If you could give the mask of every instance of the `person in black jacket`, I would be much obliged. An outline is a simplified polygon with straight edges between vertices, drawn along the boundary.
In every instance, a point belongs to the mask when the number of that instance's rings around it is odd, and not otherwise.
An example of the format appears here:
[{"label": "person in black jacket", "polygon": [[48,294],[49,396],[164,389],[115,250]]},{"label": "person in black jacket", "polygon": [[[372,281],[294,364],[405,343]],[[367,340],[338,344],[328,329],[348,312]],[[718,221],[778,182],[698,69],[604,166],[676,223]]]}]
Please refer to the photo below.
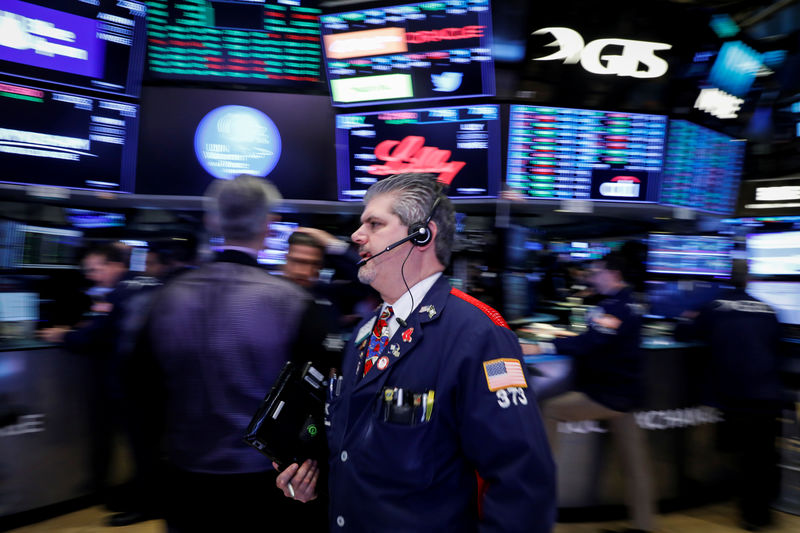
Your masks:
[{"label": "person in black jacket", "polygon": [[631,411],[641,406],[643,399],[642,375],[643,361],[640,345],[641,319],[632,294],[632,289],[626,281],[627,263],[619,252],[611,252],[601,260],[592,263],[588,279],[597,292],[605,296],[598,306],[587,312],[587,331],[579,336],[557,339],[551,343],[527,344],[522,346],[525,354],[556,353],[573,356],[573,390],[545,401],[542,408],[551,446],[557,456],[557,428],[560,421],[607,420],[618,444],[626,483],[626,496],[634,528],[626,531],[652,531],[654,527],[654,499],[646,440]]},{"label": "person in black jacket", "polygon": [[778,429],[777,418],[779,411],[779,370],[778,361],[781,332],[775,311],[769,306],[746,293],[747,265],[745,260],[735,260],[732,277],[733,288],[698,310],[685,313],[675,331],[677,340],[701,339],[709,343],[707,403],[722,410],[724,421],[721,427],[721,445],[738,456],[736,464],[741,466],[739,484],[739,508],[743,525],[747,530],[754,531],[770,524],[770,504],[776,494],[778,484],[777,455],[774,444]]}]

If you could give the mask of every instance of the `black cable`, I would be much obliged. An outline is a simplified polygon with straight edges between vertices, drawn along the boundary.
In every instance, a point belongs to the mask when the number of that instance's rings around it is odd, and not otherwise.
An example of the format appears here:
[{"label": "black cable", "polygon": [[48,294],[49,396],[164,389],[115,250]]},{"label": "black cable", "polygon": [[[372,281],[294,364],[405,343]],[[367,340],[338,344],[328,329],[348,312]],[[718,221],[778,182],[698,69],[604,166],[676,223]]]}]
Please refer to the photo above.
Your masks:
[{"label": "black cable", "polygon": [[[404,268],[407,261],[415,247],[413,244],[412,244],[406,257],[403,262],[401,266],[401,277],[407,291],[410,295],[411,299],[411,305],[408,317],[414,309],[414,302],[413,295],[411,292],[404,275]],[[405,319],[401,319],[397,317],[398,322],[405,328],[407,318]]]}]

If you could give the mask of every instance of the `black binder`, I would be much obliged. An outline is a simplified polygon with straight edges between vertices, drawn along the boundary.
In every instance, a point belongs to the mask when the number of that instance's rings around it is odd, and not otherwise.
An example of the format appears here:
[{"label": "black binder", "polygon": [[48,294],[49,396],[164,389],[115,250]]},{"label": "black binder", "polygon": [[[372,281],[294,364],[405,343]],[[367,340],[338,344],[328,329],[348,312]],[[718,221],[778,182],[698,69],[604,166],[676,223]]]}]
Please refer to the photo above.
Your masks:
[{"label": "black binder", "polygon": [[278,378],[251,421],[243,440],[277,463],[281,469],[295,462],[300,464],[307,459],[322,459],[326,453],[326,445],[324,431],[325,377],[309,362],[300,366],[288,360],[284,365]]}]

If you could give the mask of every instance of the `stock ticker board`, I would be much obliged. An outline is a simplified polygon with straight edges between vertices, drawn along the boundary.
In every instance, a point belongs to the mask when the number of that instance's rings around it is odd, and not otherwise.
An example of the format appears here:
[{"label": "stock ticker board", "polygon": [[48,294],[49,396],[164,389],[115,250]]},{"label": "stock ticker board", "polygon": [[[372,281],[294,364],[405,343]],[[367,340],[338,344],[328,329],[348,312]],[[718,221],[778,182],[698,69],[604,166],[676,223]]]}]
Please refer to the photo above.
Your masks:
[{"label": "stock ticker board", "polygon": [[408,4],[343,13],[328,14],[321,17],[327,76],[334,106],[347,106],[448,99],[476,96],[491,96],[495,94],[494,71],[491,48],[492,39],[490,0],[448,0],[444,1]]},{"label": "stock ticker board", "polygon": [[535,106],[512,105],[510,114],[507,173],[507,185],[532,199],[577,199],[634,202],[654,202],[658,201],[667,120],[665,116],[644,114]]},{"label": "stock ticker board", "polygon": [[667,146],[667,154],[660,203],[666,205],[689,208],[712,213],[725,215],[732,214],[735,208],[743,164],[745,142],[683,120],[671,120]]},{"label": "stock ticker board", "polygon": [[320,9],[298,5],[307,2],[267,3],[240,1],[181,0],[148,0],[148,76],[153,79],[168,80],[182,80],[228,84],[289,86],[301,89],[317,89],[321,81],[321,57],[319,19]]}]

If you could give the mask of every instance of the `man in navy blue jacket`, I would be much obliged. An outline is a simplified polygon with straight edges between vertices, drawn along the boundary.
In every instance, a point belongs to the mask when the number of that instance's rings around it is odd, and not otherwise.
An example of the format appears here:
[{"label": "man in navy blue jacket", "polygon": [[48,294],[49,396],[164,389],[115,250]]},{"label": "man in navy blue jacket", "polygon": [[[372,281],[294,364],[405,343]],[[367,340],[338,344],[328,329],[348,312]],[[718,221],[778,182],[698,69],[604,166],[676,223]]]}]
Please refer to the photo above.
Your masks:
[{"label": "man in navy blue jacket", "polygon": [[[402,174],[375,183],[367,193],[360,226],[352,236],[362,258],[359,279],[379,291],[384,302],[373,317],[359,325],[346,348],[341,374],[331,379],[329,404],[330,494],[331,531],[453,532],[542,533],[551,531],[556,511],[554,469],[538,409],[522,363],[518,340],[496,311],[451,286],[441,274],[449,260],[454,231],[453,206],[430,175]],[[308,462],[288,467],[276,481],[287,496],[305,500],[315,497],[316,468]]]},{"label": "man in navy blue jacket", "polygon": [[555,353],[573,356],[573,390],[545,401],[543,408],[548,434],[553,449],[557,451],[557,426],[560,421],[607,420],[617,439],[627,484],[626,493],[634,528],[626,531],[633,532],[653,530],[654,500],[645,439],[631,412],[635,408],[640,407],[643,399],[642,380],[643,365],[640,344],[641,318],[625,278],[627,267],[625,259],[618,252],[613,252],[591,265],[589,280],[598,293],[605,296],[598,306],[587,312],[587,330],[583,334],[536,345],[525,345],[524,350],[526,354]]},{"label": "man in navy blue jacket", "polygon": [[776,494],[778,483],[777,455],[775,447],[775,437],[779,429],[777,421],[780,400],[779,359],[781,332],[780,325],[774,309],[745,292],[747,281],[747,264],[745,260],[734,260],[732,280],[733,287],[699,310],[685,313],[682,321],[676,328],[675,335],[679,340],[700,339],[709,343],[707,402],[723,411],[722,444],[737,455],[736,463],[741,469],[738,489],[741,518],[746,529],[754,531],[771,524],[770,505]]}]

